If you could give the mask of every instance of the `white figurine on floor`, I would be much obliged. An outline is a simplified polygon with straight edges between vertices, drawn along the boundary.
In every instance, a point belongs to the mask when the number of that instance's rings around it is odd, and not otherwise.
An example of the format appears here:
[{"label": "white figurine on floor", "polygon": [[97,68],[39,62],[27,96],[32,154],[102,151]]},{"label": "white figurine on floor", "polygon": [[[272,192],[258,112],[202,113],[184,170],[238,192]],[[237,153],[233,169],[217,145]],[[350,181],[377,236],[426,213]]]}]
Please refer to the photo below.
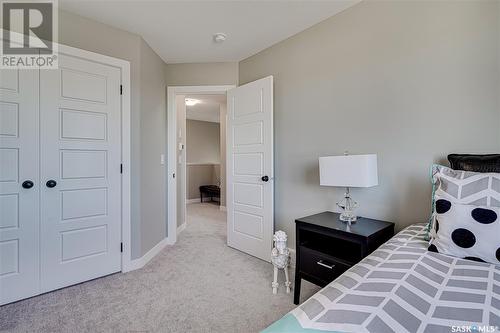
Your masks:
[{"label": "white figurine on floor", "polygon": [[287,240],[287,236],[285,232],[281,231],[278,231],[274,234],[273,239],[275,246],[272,250],[272,263],[274,267],[274,278],[272,283],[273,293],[276,295],[279,284],[277,281],[278,273],[278,269],[283,269],[285,274],[285,280],[286,292],[290,293],[291,282],[289,281],[288,268],[290,261],[290,252],[286,245]]}]

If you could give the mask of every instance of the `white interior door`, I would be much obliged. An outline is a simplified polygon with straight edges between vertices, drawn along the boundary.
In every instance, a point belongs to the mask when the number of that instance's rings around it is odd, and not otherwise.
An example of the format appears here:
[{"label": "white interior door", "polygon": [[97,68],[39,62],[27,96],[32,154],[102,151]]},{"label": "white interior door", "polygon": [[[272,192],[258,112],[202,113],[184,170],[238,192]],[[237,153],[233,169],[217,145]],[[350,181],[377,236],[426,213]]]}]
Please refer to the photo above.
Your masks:
[{"label": "white interior door", "polygon": [[38,153],[39,134],[38,127],[38,70],[18,70],[0,70],[0,305],[37,294],[39,290],[38,234],[39,220],[39,198]]},{"label": "white interior door", "polygon": [[121,176],[120,172],[121,154],[121,139],[120,72],[118,68],[66,55],[59,54],[59,70],[42,70],[40,76],[42,83],[40,87],[41,173],[41,292],[51,290],[120,271],[121,267],[120,245],[121,241]]},{"label": "white interior door", "polygon": [[227,235],[228,245],[242,251],[266,261],[270,261],[274,226],[273,135],[273,77],[269,76],[228,91],[227,98],[228,107],[227,130],[227,219],[228,225]]}]

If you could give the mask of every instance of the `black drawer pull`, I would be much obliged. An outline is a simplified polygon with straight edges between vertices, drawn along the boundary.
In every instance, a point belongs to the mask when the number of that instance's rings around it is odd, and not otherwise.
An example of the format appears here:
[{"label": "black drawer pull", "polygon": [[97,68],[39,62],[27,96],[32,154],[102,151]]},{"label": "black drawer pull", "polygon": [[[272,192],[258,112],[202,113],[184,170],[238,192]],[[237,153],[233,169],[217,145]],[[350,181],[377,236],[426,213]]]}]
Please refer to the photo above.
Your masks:
[{"label": "black drawer pull", "polygon": [[329,265],[324,263],[323,260],[321,260],[317,262],[317,264],[324,267],[330,269],[332,269],[336,266],[333,264]]}]

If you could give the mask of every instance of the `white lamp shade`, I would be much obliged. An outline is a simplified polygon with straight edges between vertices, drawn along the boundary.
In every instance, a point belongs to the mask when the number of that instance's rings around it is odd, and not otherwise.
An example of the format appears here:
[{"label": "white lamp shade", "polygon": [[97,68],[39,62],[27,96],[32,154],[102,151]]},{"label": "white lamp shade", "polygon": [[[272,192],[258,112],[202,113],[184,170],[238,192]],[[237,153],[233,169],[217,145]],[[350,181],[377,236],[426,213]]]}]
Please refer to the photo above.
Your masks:
[{"label": "white lamp shade", "polygon": [[378,185],[377,154],[368,154],[366,155],[353,155],[333,156],[319,157],[320,175],[320,185],[325,186],[350,187],[370,187]]}]

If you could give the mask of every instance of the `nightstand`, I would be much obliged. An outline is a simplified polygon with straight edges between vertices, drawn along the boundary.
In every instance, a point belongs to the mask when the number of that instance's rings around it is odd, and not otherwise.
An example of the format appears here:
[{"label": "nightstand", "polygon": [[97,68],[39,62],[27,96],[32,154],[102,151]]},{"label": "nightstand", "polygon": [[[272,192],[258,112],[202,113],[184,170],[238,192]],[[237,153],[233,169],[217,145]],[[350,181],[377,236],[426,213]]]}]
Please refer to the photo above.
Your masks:
[{"label": "nightstand", "polygon": [[346,223],[339,220],[339,213],[325,212],[302,218],[296,220],[296,257],[294,303],[299,305],[300,297],[301,278],[320,286],[324,287],[348,269],[360,261],[393,236],[394,232],[394,223],[361,217],[349,227]]}]

